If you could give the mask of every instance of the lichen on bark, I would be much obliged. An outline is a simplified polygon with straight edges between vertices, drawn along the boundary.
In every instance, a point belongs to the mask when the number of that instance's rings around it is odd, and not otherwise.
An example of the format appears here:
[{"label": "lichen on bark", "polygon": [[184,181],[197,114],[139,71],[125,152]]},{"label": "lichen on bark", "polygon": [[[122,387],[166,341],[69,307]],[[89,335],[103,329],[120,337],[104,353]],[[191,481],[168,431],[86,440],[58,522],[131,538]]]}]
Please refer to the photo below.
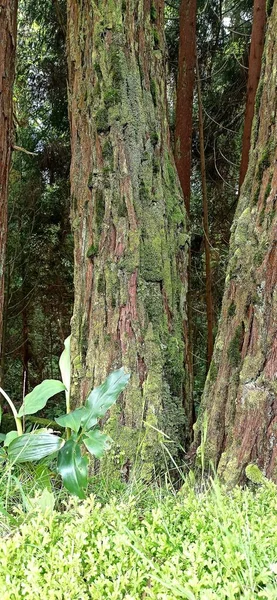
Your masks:
[{"label": "lichen on bark", "polygon": [[165,74],[166,70],[163,31],[163,3],[159,0],[129,0],[125,2],[108,0],[88,3],[68,0],[68,29],[69,97],[72,141],[71,185],[72,189],[72,223],[75,239],[75,301],[72,322],[73,400],[76,405],[82,402],[91,387],[103,380],[107,373],[122,364],[132,375],[125,394],[111,412],[105,427],[115,441],[114,449],[105,468],[124,473],[138,463],[144,476],[149,476],[154,466],[158,469],[162,461],[161,430],[172,439],[171,450],[175,459],[188,434],[185,429],[186,413],[191,410],[186,394],[186,369],[184,365],[184,327],[186,319],[187,251],[189,240],[183,200],[170,148],[166,109]]},{"label": "lichen on bark", "polygon": [[205,414],[208,421],[205,450],[206,462],[212,461],[217,467],[219,474],[229,483],[233,484],[244,479],[246,466],[255,461],[263,473],[277,481],[277,298],[276,290],[277,278],[277,228],[276,205],[277,177],[277,154],[276,150],[277,126],[275,117],[277,106],[276,88],[277,82],[277,2],[275,1],[268,27],[259,100],[256,106],[255,124],[252,130],[251,158],[240,196],[232,230],[229,260],[221,316],[212,363],[205,387],[199,416],[195,429],[195,446],[199,442]]}]

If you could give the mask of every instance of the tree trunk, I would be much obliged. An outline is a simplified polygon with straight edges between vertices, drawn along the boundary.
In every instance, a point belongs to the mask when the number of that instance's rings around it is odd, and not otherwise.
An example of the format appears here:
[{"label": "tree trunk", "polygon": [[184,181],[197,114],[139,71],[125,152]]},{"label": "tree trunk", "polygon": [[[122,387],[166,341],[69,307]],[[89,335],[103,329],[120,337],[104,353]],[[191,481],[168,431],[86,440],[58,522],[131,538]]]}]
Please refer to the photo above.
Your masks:
[{"label": "tree trunk", "polygon": [[199,112],[199,135],[200,157],[200,164],[202,188],[203,223],[205,254],[205,276],[206,298],[207,333],[207,372],[211,362],[213,351],[213,327],[214,323],[213,310],[212,280],[211,267],[211,259],[209,235],[208,208],[207,182],[206,177],[205,151],[204,136],[204,124],[202,103],[202,99],[198,61],[196,61],[197,73],[198,108]]},{"label": "tree trunk", "polygon": [[[195,79],[196,49],[196,26],[197,0],[182,0],[180,5],[179,22],[180,33],[179,41],[178,73],[175,130],[175,161],[183,193],[187,213],[189,214],[190,210],[191,156],[193,121],[193,95]],[[187,295],[188,315],[188,326],[185,332],[186,357],[185,357],[188,375],[188,394],[192,398],[193,391],[193,360],[191,304],[192,304],[190,279],[191,265],[191,258],[189,255],[188,274],[188,291]],[[194,411],[191,411],[190,422],[190,427],[192,427],[194,419]]]},{"label": "tree trunk", "polygon": [[252,133],[250,162],[241,193],[231,235],[230,252],[221,317],[214,353],[206,384],[196,431],[196,438],[207,422],[206,435],[203,439],[206,459],[218,465],[218,473],[231,484],[243,479],[245,467],[255,461],[267,476],[277,481],[277,360],[277,225],[276,204],[277,182],[277,122],[275,117],[277,108],[277,0],[275,0],[269,22],[265,52],[265,63],[258,93],[260,104],[257,108]]},{"label": "tree trunk", "polygon": [[188,241],[185,208],[171,151],[167,121],[165,76],[166,72],[163,30],[163,2],[159,0],[102,0],[97,3],[69,1],[68,21],[69,93],[72,146],[71,181],[72,203],[72,223],[75,239],[75,301],[72,322],[73,383],[72,396],[73,404],[80,404],[93,385],[102,381],[107,373],[123,364],[132,377],[122,400],[111,413],[106,427],[115,441],[113,472],[117,467],[126,473],[138,457],[143,473],[149,473],[154,463],[158,465],[162,452],[158,430],[164,431],[171,439],[170,452],[176,458],[179,443],[185,441],[185,422],[191,410],[186,395],[186,369],[184,365],[184,329],[186,325],[186,303]]},{"label": "tree trunk", "polygon": [[266,22],[266,0],[254,0],[253,15],[253,20],[250,49],[249,60],[248,80],[247,87],[246,106],[244,122],[244,127],[242,143],[242,155],[240,168],[239,185],[239,189],[241,188],[247,171],[249,159],[249,155],[251,140],[251,132],[255,106],[255,99],[260,77],[262,57],[263,52]]},{"label": "tree trunk", "polygon": [[0,358],[2,354],[3,317],[4,303],[4,276],[6,249],[7,229],[7,205],[8,179],[10,163],[12,139],[12,91],[14,78],[15,64],[16,28],[17,4],[17,0],[2,0],[0,10]]},{"label": "tree trunk", "polygon": [[195,79],[196,51],[196,22],[197,0],[182,0],[180,7],[180,30],[179,47],[178,70],[177,98],[176,107],[175,140],[175,161],[184,197],[185,204],[188,214],[190,210],[190,190],[191,168],[191,157],[192,135],[193,123],[192,119],[193,111],[193,95]]}]

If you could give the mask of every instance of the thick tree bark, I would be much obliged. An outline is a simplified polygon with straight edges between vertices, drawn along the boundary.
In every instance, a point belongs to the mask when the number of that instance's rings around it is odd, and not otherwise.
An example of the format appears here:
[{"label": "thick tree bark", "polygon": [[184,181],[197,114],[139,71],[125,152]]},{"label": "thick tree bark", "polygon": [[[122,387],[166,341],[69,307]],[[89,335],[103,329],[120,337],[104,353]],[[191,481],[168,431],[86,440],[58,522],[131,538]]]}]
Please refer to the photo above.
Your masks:
[{"label": "thick tree bark", "polygon": [[7,205],[8,179],[11,155],[12,137],[12,92],[14,77],[15,65],[16,28],[17,6],[17,0],[2,0],[0,7],[0,358],[2,354],[2,345],[4,298],[4,275],[6,251],[7,227]]},{"label": "thick tree bark", "polygon": [[71,181],[72,199],[72,223],[75,239],[75,301],[72,321],[73,403],[80,404],[93,385],[98,384],[108,372],[123,364],[132,376],[123,399],[113,410],[106,426],[116,443],[113,469],[118,466],[126,473],[139,455],[143,473],[149,472],[158,459],[160,446],[158,429],[163,431],[173,440],[169,451],[176,457],[180,441],[184,443],[186,418],[190,418],[191,407],[186,400],[186,370],[184,364],[184,329],[186,325],[186,304],[188,238],[184,204],[171,150],[167,122],[163,25],[163,2],[159,0],[103,0],[96,2],[68,0],[68,16],[69,92],[72,145]]},{"label": "thick tree bark", "polygon": [[251,132],[255,106],[255,99],[260,77],[263,50],[264,46],[264,42],[266,22],[266,0],[254,0],[253,15],[253,20],[250,49],[246,104],[242,145],[242,154],[239,179],[239,189],[241,188],[247,171],[249,159],[249,155],[251,140]]},{"label": "thick tree bark", "polygon": [[201,410],[196,429],[196,440],[207,419],[207,433],[205,447],[206,460],[212,460],[218,467],[219,474],[231,484],[243,479],[245,466],[255,461],[266,475],[277,481],[277,287],[277,221],[276,208],[277,186],[277,123],[276,119],[277,101],[276,89],[277,77],[277,0],[275,0],[269,22],[265,52],[265,63],[258,92],[260,103],[256,110],[252,134],[250,163],[242,189],[232,230],[229,261],[220,323],[213,357],[203,396]]}]

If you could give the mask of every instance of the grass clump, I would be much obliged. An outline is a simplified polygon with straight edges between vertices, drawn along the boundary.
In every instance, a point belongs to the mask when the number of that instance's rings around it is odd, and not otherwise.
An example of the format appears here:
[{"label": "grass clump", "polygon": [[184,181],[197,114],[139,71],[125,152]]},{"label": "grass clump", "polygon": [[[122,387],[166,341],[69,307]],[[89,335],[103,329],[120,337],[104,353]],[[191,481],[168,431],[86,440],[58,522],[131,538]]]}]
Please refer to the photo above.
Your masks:
[{"label": "grass clump", "polygon": [[[109,489],[109,501],[99,502],[94,494],[86,500],[65,499],[62,511],[52,510],[48,513],[33,509],[18,529],[0,540],[0,587],[2,600],[16,600],[20,598],[34,600],[40,597],[52,599],[67,598],[74,600],[139,600],[143,598],[166,600],[178,598],[194,600],[243,599],[247,600],[277,598],[276,570],[277,522],[276,487],[269,482],[256,491],[238,488],[229,494],[215,481],[209,483],[204,491],[197,492],[189,480],[177,495],[167,491],[150,488],[142,495],[142,484],[138,490],[122,484]],[[103,495],[103,482],[98,487],[98,494]]]}]

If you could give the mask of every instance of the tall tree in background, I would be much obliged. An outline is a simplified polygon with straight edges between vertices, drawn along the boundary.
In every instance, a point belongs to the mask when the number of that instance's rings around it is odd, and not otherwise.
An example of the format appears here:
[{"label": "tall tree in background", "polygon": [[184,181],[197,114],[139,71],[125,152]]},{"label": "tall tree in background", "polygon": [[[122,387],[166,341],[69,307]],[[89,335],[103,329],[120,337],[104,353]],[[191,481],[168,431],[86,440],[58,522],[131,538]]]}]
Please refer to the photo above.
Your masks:
[{"label": "tall tree in background", "polygon": [[[193,97],[195,78],[196,46],[196,24],[197,0],[182,0],[180,5],[179,20],[179,43],[178,72],[175,125],[175,137],[174,141],[175,147],[175,161],[184,197],[185,204],[188,215],[190,211],[191,177],[192,163],[191,159],[192,147],[193,117]],[[193,379],[193,369],[191,307],[191,279],[190,275],[191,265],[191,258],[189,253],[188,280],[188,328],[185,332],[186,338],[186,359],[190,389],[190,394],[192,397]]]},{"label": "tall tree in background", "polygon": [[[258,103],[252,131],[250,162],[241,192],[231,237],[229,262],[226,280],[221,319],[212,362],[206,384],[196,432],[196,438],[201,428],[205,429],[205,456],[218,466],[219,473],[229,482],[234,483],[243,478],[245,466],[254,461],[262,468],[265,474],[277,481],[277,446],[276,442],[277,418],[277,297],[276,293],[277,275],[277,225],[276,202],[277,180],[277,122],[275,117],[277,108],[276,86],[277,81],[277,1],[275,0],[269,22],[265,50],[265,63],[258,92]],[[207,417],[207,430],[204,424]]]},{"label": "tall tree in background", "polygon": [[16,29],[17,11],[17,0],[3,0],[0,9],[0,357],[2,353],[2,339],[4,296],[4,276],[6,249],[7,227],[7,202],[8,180],[11,154],[12,140],[13,113],[12,104],[12,91],[14,78],[15,68]]},{"label": "tall tree in background", "polygon": [[106,426],[123,453],[115,457],[127,473],[138,452],[144,473],[158,463],[159,434],[156,429],[163,430],[173,442],[169,448],[173,456],[178,452],[178,443],[184,442],[185,418],[190,419],[191,407],[186,400],[186,374],[184,364],[184,326],[186,322],[186,304],[188,240],[184,203],[170,147],[166,103],[166,73],[162,0],[103,0],[91,3],[82,3],[70,0],[68,6],[68,53],[72,150],[71,176],[72,220],[75,242],[75,300],[72,324],[73,386],[72,394],[75,404],[81,403],[93,384],[101,382],[107,372],[122,364],[133,374],[122,403],[115,408]]},{"label": "tall tree in background", "polygon": [[266,0],[254,0],[252,32],[249,58],[248,77],[246,102],[246,106],[242,145],[242,155],[240,168],[239,185],[239,189],[242,186],[246,173],[248,165],[251,140],[251,132],[255,106],[255,99],[260,77],[262,57],[263,52],[266,22]]},{"label": "tall tree in background", "polygon": [[193,122],[192,118],[193,112],[193,95],[195,79],[196,49],[196,24],[197,0],[182,0],[180,7],[180,24],[179,47],[178,70],[177,95],[176,107],[175,130],[175,160],[178,173],[183,192],[185,204],[188,214],[190,210],[191,163],[192,140]]}]

